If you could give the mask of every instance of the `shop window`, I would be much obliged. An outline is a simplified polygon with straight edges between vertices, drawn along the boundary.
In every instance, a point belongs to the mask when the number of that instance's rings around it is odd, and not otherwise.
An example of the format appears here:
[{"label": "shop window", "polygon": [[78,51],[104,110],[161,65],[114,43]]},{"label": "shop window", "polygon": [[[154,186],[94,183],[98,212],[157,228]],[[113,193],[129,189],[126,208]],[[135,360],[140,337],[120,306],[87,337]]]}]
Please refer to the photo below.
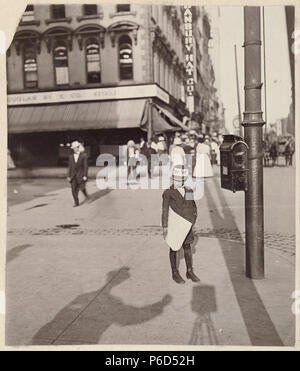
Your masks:
[{"label": "shop window", "polygon": [[87,77],[87,83],[100,83],[101,81],[101,69],[100,50],[99,43],[96,39],[92,38],[87,40],[86,45],[86,55]]},{"label": "shop window", "polygon": [[83,15],[86,16],[97,15],[98,13],[98,9],[97,4],[87,4],[83,5]]},{"label": "shop window", "polygon": [[132,41],[130,37],[126,35],[119,37],[119,60],[120,76],[120,80],[129,80],[133,79],[133,60],[132,45]]},{"label": "shop window", "polygon": [[51,18],[54,19],[62,19],[66,17],[65,6],[66,5],[51,5]]},{"label": "shop window", "polygon": [[23,55],[24,77],[24,87],[27,88],[37,88],[38,84],[38,80],[37,59],[37,52],[35,46],[29,45],[31,44],[26,44],[25,46],[24,44]]},{"label": "shop window", "polygon": [[68,59],[68,52],[66,42],[62,40],[58,40],[55,44],[54,46],[53,53],[55,76],[56,85],[68,85],[69,83]]},{"label": "shop window", "polygon": [[130,12],[130,4],[117,4],[116,9],[117,12]]}]

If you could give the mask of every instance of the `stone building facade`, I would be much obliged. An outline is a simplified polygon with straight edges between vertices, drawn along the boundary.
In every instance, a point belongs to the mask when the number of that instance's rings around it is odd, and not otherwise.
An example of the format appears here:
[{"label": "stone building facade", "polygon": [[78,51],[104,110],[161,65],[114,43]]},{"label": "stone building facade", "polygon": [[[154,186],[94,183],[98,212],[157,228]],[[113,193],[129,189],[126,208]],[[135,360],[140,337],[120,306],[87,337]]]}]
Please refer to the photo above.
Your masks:
[{"label": "stone building facade", "polygon": [[[78,137],[89,147],[92,159],[103,150],[115,151],[108,147],[126,143],[130,139],[138,140],[142,135],[146,137],[151,118],[155,117],[153,133],[171,133],[178,129],[186,129],[180,126],[183,117],[191,115],[186,104],[186,75],[184,45],[185,36],[184,19],[184,7],[175,6],[124,4],[59,4],[39,5],[27,5],[7,54],[8,108],[8,119],[9,145],[15,157],[25,158],[39,159],[42,164],[54,165],[59,159],[63,145]],[[195,111],[201,112],[207,108],[206,103],[212,93],[212,67],[209,63],[208,46],[209,35],[204,10],[194,6],[193,31],[196,42],[195,49],[197,56],[195,69],[197,78],[195,101]],[[149,110],[155,110],[149,117]]]}]

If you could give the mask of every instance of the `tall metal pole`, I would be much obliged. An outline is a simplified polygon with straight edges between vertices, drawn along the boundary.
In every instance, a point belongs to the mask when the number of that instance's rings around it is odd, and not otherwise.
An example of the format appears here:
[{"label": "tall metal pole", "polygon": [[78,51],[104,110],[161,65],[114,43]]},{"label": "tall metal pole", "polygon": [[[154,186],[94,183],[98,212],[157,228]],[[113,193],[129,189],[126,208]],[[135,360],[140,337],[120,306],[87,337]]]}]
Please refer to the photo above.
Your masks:
[{"label": "tall metal pole", "polygon": [[239,82],[238,70],[237,57],[236,45],[234,45],[235,56],[235,60],[236,76],[237,92],[238,108],[239,126],[239,133],[241,137],[242,135],[242,125],[241,127],[242,121],[241,109],[240,100]]},{"label": "tall metal pole", "polygon": [[265,24],[265,16],[264,7],[262,7],[263,26],[263,52],[264,70],[264,96],[265,110],[264,114],[265,122],[265,135],[266,137],[267,129],[267,123],[268,125],[267,116],[267,84],[266,65],[266,43]]},{"label": "tall metal pole", "polygon": [[263,128],[264,122],[262,117],[261,104],[261,50],[260,27],[260,7],[245,6],[244,11],[244,26],[245,84],[245,108],[243,125],[244,127],[244,138],[249,147],[248,164],[249,171],[248,176],[248,191],[245,192],[245,208],[246,230],[246,276],[253,279],[260,279],[264,278],[264,233],[263,200],[263,165],[262,161],[263,153]]}]

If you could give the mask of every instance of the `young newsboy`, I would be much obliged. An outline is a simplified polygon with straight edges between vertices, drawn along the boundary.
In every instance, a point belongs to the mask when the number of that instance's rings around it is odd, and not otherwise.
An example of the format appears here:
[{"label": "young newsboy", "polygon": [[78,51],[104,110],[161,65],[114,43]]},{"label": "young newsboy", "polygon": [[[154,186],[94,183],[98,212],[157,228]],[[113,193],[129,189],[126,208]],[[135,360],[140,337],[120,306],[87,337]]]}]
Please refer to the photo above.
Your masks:
[{"label": "young newsboy", "polygon": [[[162,218],[163,235],[166,240],[168,233],[169,216],[170,208],[172,213],[177,218],[178,216],[178,223],[186,224],[190,225],[190,229],[184,234],[182,247],[184,250],[184,254],[187,270],[186,277],[194,282],[200,282],[199,278],[194,274],[192,263],[192,255],[191,244],[194,239],[193,231],[192,228],[196,221],[197,217],[197,207],[193,195],[193,191],[184,184],[187,177],[188,170],[181,165],[178,165],[174,167],[172,174],[173,185],[163,193]],[[177,259],[177,251],[175,251],[170,247],[169,255],[172,273],[172,277],[175,282],[179,284],[184,284],[185,282],[178,271],[176,257]],[[180,229],[181,225],[178,225],[178,229]],[[186,221],[190,223],[185,223]]]}]

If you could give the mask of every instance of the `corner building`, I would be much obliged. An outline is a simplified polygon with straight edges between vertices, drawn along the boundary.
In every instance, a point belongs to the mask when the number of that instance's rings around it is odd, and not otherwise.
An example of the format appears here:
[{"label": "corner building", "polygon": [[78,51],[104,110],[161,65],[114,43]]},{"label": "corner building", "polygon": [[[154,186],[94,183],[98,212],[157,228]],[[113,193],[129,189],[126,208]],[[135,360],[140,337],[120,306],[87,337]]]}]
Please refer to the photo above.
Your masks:
[{"label": "corner building", "polygon": [[9,147],[18,166],[39,165],[54,166],[66,157],[66,144],[75,139],[83,140],[93,162],[100,153],[118,154],[118,145],[126,144],[129,139],[137,141],[148,133],[171,133],[179,129],[185,129],[181,123],[183,116],[189,115],[186,104],[183,14],[183,7],[175,6],[123,4],[90,4],[74,5],[54,4],[50,5],[28,5],[23,14],[13,40],[7,52],[8,118]]}]

